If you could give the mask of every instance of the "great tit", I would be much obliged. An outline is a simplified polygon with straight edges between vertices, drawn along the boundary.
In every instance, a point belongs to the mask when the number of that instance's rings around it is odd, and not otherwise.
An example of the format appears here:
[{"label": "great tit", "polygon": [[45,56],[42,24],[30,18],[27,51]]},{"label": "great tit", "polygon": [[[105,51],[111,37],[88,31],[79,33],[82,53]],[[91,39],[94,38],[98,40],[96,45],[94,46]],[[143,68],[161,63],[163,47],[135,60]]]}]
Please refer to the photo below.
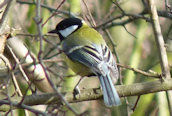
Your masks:
[{"label": "great tit", "polygon": [[117,65],[116,64],[112,54],[109,48],[100,34],[94,29],[90,27],[82,20],[78,18],[67,18],[62,21],[56,26],[55,30],[50,31],[49,33],[54,33],[58,34],[60,39],[64,58],[67,65],[76,73],[82,76],[89,76],[94,74],[97,75],[100,81],[101,86],[103,90],[103,94],[104,100],[105,105],[109,107],[115,106],[119,106],[121,103],[119,96],[112,82],[111,77],[115,77],[117,79],[119,74],[118,73]]}]

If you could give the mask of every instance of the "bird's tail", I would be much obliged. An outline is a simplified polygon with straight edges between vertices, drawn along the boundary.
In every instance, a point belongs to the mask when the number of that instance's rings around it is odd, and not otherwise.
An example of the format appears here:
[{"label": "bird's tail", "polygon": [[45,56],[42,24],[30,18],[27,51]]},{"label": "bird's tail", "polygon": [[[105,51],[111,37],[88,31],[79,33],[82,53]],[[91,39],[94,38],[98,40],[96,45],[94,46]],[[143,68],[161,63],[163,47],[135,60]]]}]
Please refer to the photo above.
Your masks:
[{"label": "bird's tail", "polygon": [[109,107],[115,106],[119,106],[121,103],[119,96],[112,82],[110,75],[105,76],[99,75],[99,79],[103,90],[103,96],[105,105]]}]

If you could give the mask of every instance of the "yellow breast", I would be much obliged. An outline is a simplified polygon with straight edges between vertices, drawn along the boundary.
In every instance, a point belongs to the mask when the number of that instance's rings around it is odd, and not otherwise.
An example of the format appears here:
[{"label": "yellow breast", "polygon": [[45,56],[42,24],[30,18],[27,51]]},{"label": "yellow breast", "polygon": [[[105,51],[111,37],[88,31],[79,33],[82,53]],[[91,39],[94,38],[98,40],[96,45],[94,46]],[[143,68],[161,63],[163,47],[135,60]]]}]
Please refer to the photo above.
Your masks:
[{"label": "yellow breast", "polygon": [[70,68],[77,74],[83,76],[92,75],[93,73],[90,69],[89,67],[88,69],[88,67],[84,65],[79,62],[70,60],[63,52],[63,56],[65,60],[65,61],[69,68]]}]

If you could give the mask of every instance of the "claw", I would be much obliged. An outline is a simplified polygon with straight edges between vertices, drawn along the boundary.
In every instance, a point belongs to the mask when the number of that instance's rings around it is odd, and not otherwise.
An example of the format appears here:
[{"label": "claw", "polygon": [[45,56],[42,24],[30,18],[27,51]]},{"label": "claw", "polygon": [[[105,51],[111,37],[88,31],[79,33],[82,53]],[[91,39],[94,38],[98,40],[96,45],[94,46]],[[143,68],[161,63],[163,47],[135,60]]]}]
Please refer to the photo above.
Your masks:
[{"label": "claw", "polygon": [[80,94],[81,92],[78,86],[75,87],[73,92],[76,94]]}]

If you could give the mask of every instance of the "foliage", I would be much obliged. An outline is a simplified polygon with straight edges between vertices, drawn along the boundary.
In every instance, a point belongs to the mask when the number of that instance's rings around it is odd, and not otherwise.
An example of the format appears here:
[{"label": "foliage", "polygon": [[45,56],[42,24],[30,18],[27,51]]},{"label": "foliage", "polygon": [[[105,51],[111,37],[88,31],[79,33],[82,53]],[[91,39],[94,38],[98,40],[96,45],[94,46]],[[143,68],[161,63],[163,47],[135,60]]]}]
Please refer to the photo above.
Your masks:
[{"label": "foliage", "polygon": [[[106,116],[113,115],[122,116],[126,115],[130,116],[159,115],[167,116],[172,114],[172,108],[167,106],[172,106],[170,98],[171,94],[168,90],[172,89],[171,81],[171,77],[169,71],[172,64],[172,49],[171,45],[172,41],[172,7],[170,6],[170,2],[159,1],[154,4],[154,0],[140,1],[135,0],[131,1],[93,0],[85,1],[87,0],[56,0],[48,1],[44,0],[30,1],[25,1],[19,0],[11,6],[14,6],[13,10],[8,11],[13,13],[12,17],[9,13],[10,22],[10,31],[1,33],[1,38],[5,35],[9,35],[5,39],[10,37],[12,32],[21,28],[16,37],[24,43],[25,48],[20,48],[19,53],[15,52],[8,39],[5,52],[0,52],[0,58],[4,63],[0,62],[0,66],[6,68],[5,75],[6,79],[4,81],[4,70],[0,69],[0,94],[0,111],[6,111],[0,113],[8,115],[35,115],[85,115]],[[82,94],[74,96],[73,92],[71,92],[80,78],[69,69],[66,66],[61,55],[60,42],[58,36],[49,34],[47,34],[48,31],[54,29],[56,24],[68,17],[78,17],[86,21],[89,25],[97,30],[103,37],[114,54],[120,71],[120,79],[114,82],[116,82],[118,86],[116,87],[118,92],[121,97],[122,106],[109,108],[104,105],[102,97],[102,93],[99,87],[99,82],[97,78],[83,78],[79,86]],[[43,77],[40,77],[35,73],[40,66]],[[27,48],[25,56],[17,56],[22,50]],[[3,21],[8,19],[3,19],[0,28],[4,28]],[[27,62],[28,55],[31,59],[31,61]],[[13,46],[20,46],[16,42]],[[159,34],[158,30],[159,25],[161,29]],[[158,14],[158,19],[156,19],[156,11]],[[168,56],[168,61],[163,57]],[[12,110],[13,106],[15,106],[16,110]],[[0,46],[0,50],[5,47]],[[165,44],[161,41],[158,40],[164,40]],[[12,26],[15,29],[11,31]],[[2,105],[6,103],[6,107]],[[42,105],[37,107],[36,105]],[[164,37],[160,39],[159,37]]]}]

